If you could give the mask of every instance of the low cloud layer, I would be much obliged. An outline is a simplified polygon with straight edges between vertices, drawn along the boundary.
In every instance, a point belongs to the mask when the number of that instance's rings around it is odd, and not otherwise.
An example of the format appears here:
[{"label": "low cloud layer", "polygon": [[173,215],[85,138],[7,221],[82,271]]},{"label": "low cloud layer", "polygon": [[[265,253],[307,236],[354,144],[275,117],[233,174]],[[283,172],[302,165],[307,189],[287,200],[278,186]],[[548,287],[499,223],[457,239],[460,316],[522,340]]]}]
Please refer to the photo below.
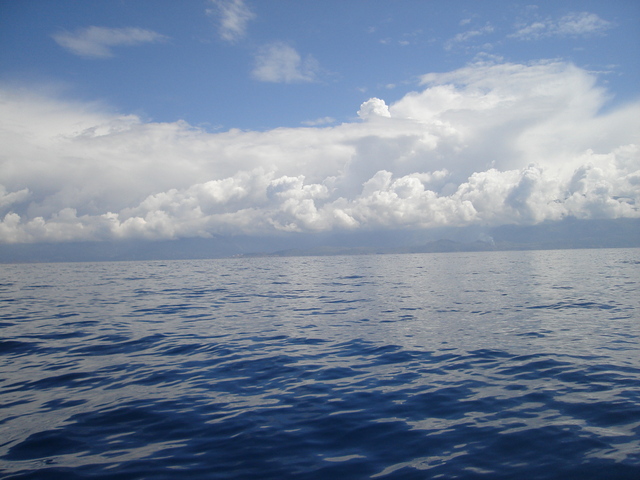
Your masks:
[{"label": "low cloud layer", "polygon": [[0,90],[0,219],[1,243],[139,238],[164,239],[220,235],[420,228],[473,225],[530,224],[572,216],[580,218],[640,217],[640,102],[601,112],[610,97],[593,75],[568,63],[476,64],[452,72],[424,75],[420,89],[391,104],[376,98],[354,107],[360,119],[332,127],[284,128],[263,132],[233,130],[214,134],[183,123],[149,123],[131,115],[114,115],[93,105],[76,104],[8,89]]}]

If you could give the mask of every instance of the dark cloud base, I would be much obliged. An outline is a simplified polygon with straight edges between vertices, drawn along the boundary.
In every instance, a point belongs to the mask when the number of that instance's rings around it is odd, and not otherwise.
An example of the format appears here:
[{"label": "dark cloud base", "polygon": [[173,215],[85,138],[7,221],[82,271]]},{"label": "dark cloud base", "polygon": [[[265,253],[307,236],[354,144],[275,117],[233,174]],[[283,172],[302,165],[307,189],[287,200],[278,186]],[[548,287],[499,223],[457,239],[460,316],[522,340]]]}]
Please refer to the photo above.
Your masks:
[{"label": "dark cloud base", "polygon": [[24,244],[6,244],[0,246],[0,263],[74,262],[196,259],[262,256],[331,255],[448,252],[457,251],[482,251],[591,248],[640,248],[640,219],[579,220],[574,218],[568,218],[558,222],[547,222],[534,226],[507,225],[491,228],[471,227],[405,231],[387,231],[332,234],[292,234],[278,237],[222,236],[209,239],[195,238],[166,241],[76,242]]}]

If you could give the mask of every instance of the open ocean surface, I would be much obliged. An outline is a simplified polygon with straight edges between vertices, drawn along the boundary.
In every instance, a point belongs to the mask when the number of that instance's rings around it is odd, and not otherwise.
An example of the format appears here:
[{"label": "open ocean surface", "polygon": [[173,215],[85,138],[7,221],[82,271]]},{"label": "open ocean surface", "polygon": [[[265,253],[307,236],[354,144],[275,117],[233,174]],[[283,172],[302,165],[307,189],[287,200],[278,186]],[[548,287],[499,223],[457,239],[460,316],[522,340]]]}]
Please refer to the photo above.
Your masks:
[{"label": "open ocean surface", "polygon": [[401,255],[223,259],[219,260],[0,265],[0,477],[8,479],[449,479],[640,479],[640,249],[610,249]]}]

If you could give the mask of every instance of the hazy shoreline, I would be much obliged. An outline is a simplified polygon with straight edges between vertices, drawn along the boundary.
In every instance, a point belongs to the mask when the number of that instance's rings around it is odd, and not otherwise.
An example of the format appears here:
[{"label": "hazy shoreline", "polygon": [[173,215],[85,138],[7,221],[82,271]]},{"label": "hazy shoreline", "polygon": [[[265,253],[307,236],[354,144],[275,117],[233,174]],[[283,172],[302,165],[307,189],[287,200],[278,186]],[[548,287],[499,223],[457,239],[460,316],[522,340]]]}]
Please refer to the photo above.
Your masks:
[{"label": "hazy shoreline", "polygon": [[53,262],[162,260],[281,256],[317,256],[465,252],[613,248],[640,248],[640,219],[592,220],[566,219],[560,222],[552,222],[529,226],[518,226],[514,225],[483,229],[450,229],[439,231],[409,231],[390,233],[374,232],[333,234],[300,234],[278,237],[235,237],[197,238],[157,241],[83,242],[36,244],[5,244],[0,247],[0,263],[38,263]]}]

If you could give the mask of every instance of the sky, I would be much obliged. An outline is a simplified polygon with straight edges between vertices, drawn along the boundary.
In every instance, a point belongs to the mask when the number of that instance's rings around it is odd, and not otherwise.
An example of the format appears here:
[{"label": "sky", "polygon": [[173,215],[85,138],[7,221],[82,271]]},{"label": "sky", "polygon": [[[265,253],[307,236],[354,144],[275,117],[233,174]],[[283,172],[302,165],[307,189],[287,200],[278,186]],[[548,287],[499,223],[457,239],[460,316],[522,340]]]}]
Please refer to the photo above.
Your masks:
[{"label": "sky", "polygon": [[640,218],[640,3],[633,0],[580,1],[340,0],[158,0],[0,1],[0,244],[82,241],[156,240],[237,235],[282,235],[321,232],[407,231],[443,227],[530,225],[572,217],[583,219]]}]

